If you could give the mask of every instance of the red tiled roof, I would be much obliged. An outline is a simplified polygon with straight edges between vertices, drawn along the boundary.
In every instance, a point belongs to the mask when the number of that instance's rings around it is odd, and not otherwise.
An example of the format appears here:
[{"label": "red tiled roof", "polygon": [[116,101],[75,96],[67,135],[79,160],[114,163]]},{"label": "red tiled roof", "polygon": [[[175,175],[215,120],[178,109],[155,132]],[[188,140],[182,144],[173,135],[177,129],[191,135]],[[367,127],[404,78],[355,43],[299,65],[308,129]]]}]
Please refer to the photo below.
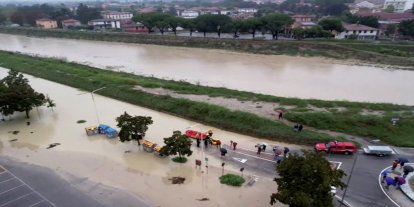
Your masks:
[{"label": "red tiled roof", "polygon": [[360,16],[374,16],[379,18],[379,20],[389,20],[398,21],[409,20],[414,19],[414,15],[410,13],[391,13],[381,12],[377,13],[365,12],[358,12],[357,15]]},{"label": "red tiled roof", "polygon": [[35,21],[56,21],[54,20],[53,20],[45,18],[40,18],[42,19],[38,19]]},{"label": "red tiled roof", "polygon": [[360,24],[345,24],[344,26],[345,30],[353,31],[356,30],[377,30],[379,29],[367,26]]}]

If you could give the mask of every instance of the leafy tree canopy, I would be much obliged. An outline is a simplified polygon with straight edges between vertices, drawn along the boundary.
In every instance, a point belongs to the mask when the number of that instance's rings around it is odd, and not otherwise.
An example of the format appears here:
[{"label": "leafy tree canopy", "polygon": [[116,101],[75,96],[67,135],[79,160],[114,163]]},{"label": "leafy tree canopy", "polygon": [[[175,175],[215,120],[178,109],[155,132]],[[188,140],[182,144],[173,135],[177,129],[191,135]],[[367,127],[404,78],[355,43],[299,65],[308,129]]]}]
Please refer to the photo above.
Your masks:
[{"label": "leafy tree canopy", "polygon": [[330,31],[335,31],[340,32],[344,31],[344,29],[341,20],[337,18],[324,18],[326,19],[322,19],[318,24],[325,30]]},{"label": "leafy tree canopy", "polygon": [[292,24],[293,24],[294,20],[289,16],[285,14],[279,13],[276,13],[262,17],[262,20],[265,27],[272,33],[273,39],[277,39],[278,36],[277,36],[280,31],[289,26]]},{"label": "leafy tree canopy", "polygon": [[158,27],[158,29],[163,29],[163,28],[167,23],[166,24],[166,19],[172,17],[169,15],[164,13],[158,12],[154,12],[150,13],[145,13],[139,14],[133,17],[132,20],[135,22],[139,22],[149,29],[149,33],[152,32],[154,27]]},{"label": "leafy tree canopy", "polygon": [[183,134],[179,131],[174,131],[172,136],[164,139],[165,146],[162,147],[160,153],[164,155],[176,155],[178,154],[180,158],[183,156],[191,156],[192,154],[191,148],[192,140],[185,135]]},{"label": "leafy tree canopy", "polygon": [[311,151],[305,151],[303,156],[299,156],[297,153],[290,156],[277,166],[277,170],[280,177],[274,179],[278,186],[278,192],[271,195],[271,205],[279,201],[292,207],[321,207],[319,206],[329,207],[333,207],[332,199],[332,195],[330,194],[331,186],[343,188],[347,186],[340,179],[346,174],[341,170],[336,170],[332,169],[329,162],[319,153]]},{"label": "leafy tree canopy", "polygon": [[414,20],[404,20],[406,21],[401,21],[398,26],[399,30],[402,35],[407,36],[414,37]]},{"label": "leafy tree canopy", "polygon": [[33,108],[38,107],[44,105],[47,101],[46,97],[41,93],[35,92],[33,88],[29,85],[29,81],[20,73],[14,70],[10,70],[7,76],[0,81],[0,112],[4,115],[10,115],[17,111],[18,112],[26,112],[26,117],[29,118],[29,113]]},{"label": "leafy tree canopy", "polygon": [[354,24],[358,23],[364,25],[371,27],[378,28],[379,28],[379,24],[378,17],[374,16],[360,16],[352,15],[351,13],[347,13],[345,19],[346,22]]},{"label": "leafy tree canopy", "polygon": [[121,142],[129,141],[133,140],[137,141],[138,145],[140,145],[140,144],[139,140],[143,137],[148,129],[148,125],[151,125],[153,122],[152,117],[138,116],[132,116],[127,113],[127,112],[123,112],[125,113],[116,118],[117,124],[117,125],[120,129],[119,136]]},{"label": "leafy tree canopy", "polygon": [[392,5],[388,5],[384,10],[386,12],[390,13],[394,13],[395,9],[396,8]]},{"label": "leafy tree canopy", "polygon": [[80,22],[84,24],[87,24],[87,22],[94,19],[98,19],[102,18],[99,8],[95,8],[89,7],[88,6],[81,3],[80,3],[77,9],[77,17]]}]

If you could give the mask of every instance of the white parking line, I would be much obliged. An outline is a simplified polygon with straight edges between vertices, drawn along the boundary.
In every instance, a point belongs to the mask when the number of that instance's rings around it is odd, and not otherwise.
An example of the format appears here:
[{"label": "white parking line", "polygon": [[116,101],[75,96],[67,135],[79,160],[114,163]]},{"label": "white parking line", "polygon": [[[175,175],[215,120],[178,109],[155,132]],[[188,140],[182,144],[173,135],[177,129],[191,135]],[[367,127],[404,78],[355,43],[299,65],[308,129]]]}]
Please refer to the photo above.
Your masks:
[{"label": "white parking line", "polygon": [[34,192],[30,192],[26,194],[17,198],[6,203],[0,206],[1,207],[13,202],[23,198],[31,194],[36,193]]},{"label": "white parking line", "polygon": [[20,185],[7,190],[0,193],[0,195],[8,192],[15,189],[20,187],[25,185],[23,184]]},{"label": "white parking line", "polygon": [[392,200],[390,196],[388,196],[388,195],[383,188],[382,183],[381,185],[381,180],[382,174],[385,170],[386,171],[387,168],[390,168],[388,167],[384,168],[379,175],[378,179],[378,183],[382,191],[387,197],[390,201],[398,207],[402,207],[396,203],[393,199]]},{"label": "white parking line", "polygon": [[10,180],[15,179],[15,177],[11,177],[13,178],[10,178],[4,181],[1,181],[0,184],[4,182],[6,182]]},{"label": "white parking line", "polygon": [[31,193],[36,193],[38,195],[44,200],[48,201],[52,206],[56,207],[56,205],[54,204],[49,200],[42,195],[31,187],[29,186],[31,185],[29,185],[22,180],[6,169],[4,167],[5,171],[6,171],[16,178],[18,180],[24,184],[31,190],[34,191]]},{"label": "white parking line", "polygon": [[[347,204],[348,207],[352,207],[352,205],[347,202],[348,201],[343,200],[343,204],[344,202],[346,206]],[[339,200],[342,201],[342,198],[337,195],[334,196]]]},{"label": "white parking line", "polygon": [[29,206],[30,207],[36,206],[37,205],[43,202],[44,201],[46,200],[42,200],[38,202]]},{"label": "white parking line", "polygon": [[276,163],[276,161],[266,159],[259,157],[244,153],[237,151],[233,151],[233,152],[245,155],[246,156],[253,157],[259,159],[260,159],[271,162]]}]

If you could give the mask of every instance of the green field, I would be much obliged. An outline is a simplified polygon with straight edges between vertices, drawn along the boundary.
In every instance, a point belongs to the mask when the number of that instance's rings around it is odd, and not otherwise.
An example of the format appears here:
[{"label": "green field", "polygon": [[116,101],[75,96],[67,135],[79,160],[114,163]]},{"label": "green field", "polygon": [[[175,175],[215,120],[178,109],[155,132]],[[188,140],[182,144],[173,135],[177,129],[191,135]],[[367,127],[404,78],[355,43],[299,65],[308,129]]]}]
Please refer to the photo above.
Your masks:
[{"label": "green field", "polygon": [[[104,70],[74,63],[68,63],[61,60],[46,58],[41,58],[7,52],[0,52],[0,61],[3,67],[14,69],[18,71],[85,90],[90,91],[103,86],[110,86],[98,93],[106,96],[167,113],[208,124],[227,130],[273,140],[312,145],[317,142],[323,142],[334,139],[326,134],[305,131],[298,133],[293,131],[291,127],[276,121],[241,111],[232,111],[226,108],[199,102],[151,94],[134,89],[138,85],[149,88],[163,88],[172,90],[178,93],[218,96],[248,100],[270,102],[291,108],[284,118],[294,122],[299,122],[320,129],[326,129],[382,140],[390,144],[401,146],[414,147],[414,116],[411,107],[407,106],[388,104],[361,103],[355,102],[310,100],[278,97],[226,89],[194,85],[180,81],[169,81],[160,79]],[[400,117],[400,122],[395,126],[390,123],[390,119],[395,116]],[[311,110],[309,106],[324,109],[319,111]]]}]

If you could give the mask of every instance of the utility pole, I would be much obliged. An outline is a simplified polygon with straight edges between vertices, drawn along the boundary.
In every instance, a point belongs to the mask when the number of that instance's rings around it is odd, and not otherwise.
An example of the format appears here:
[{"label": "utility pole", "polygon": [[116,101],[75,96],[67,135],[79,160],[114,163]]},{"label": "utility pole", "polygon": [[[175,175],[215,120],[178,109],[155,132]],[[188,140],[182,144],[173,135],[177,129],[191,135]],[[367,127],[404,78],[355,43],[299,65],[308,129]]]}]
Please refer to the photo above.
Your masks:
[{"label": "utility pole", "polygon": [[345,195],[346,197],[347,190],[349,186],[349,183],[351,179],[354,168],[358,157],[358,152],[355,153],[355,158],[351,169],[349,177],[346,184],[348,186],[345,189],[344,193],[340,202],[340,206],[338,207],[342,207],[344,201]]}]

